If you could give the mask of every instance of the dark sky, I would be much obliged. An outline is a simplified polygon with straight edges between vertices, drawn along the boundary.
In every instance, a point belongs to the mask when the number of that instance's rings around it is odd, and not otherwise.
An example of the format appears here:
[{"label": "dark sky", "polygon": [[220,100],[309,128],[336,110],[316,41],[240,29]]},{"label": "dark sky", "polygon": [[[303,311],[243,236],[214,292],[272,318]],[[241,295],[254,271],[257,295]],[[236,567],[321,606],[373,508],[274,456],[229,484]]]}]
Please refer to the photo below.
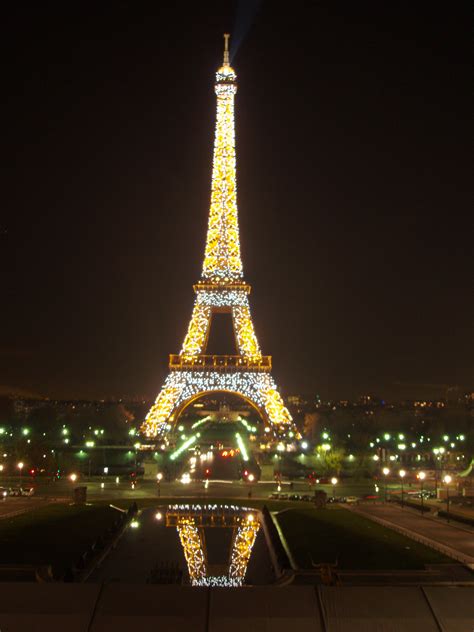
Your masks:
[{"label": "dark sky", "polygon": [[233,61],[239,80],[236,108],[240,226],[245,275],[253,287],[251,302],[256,329],[264,353],[273,354],[274,374],[284,393],[303,392],[331,397],[352,397],[367,390],[389,396],[431,392],[429,385],[472,385],[472,222],[469,217],[470,20],[461,3],[315,2],[263,2],[252,20],[249,1],[244,17],[236,20],[238,5],[232,2],[162,3],[63,3],[21,3],[2,11],[2,143],[4,152],[0,239],[1,269],[0,385],[60,397],[155,396],[167,371],[168,353],[179,352],[194,302],[192,285],[200,275],[208,213],[215,106],[213,79],[222,54],[222,33],[229,29],[241,42]]}]

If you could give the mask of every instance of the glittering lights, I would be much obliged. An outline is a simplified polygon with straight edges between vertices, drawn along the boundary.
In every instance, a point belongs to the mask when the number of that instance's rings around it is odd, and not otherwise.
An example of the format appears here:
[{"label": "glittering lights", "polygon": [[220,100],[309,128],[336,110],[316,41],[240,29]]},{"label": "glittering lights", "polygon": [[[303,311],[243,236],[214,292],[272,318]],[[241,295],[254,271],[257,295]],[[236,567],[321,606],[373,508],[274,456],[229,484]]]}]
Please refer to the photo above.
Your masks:
[{"label": "glittering lights", "polygon": [[[149,411],[141,430],[150,438],[164,436],[170,431],[183,408],[199,395],[214,391],[230,392],[240,395],[255,407],[279,440],[285,436],[297,440],[301,438],[270,374],[272,357],[262,355],[254,329],[248,297],[251,287],[244,282],[240,249],[237,202],[234,101],[237,89],[235,72],[228,63],[227,38],[223,65],[217,70],[215,88],[217,107],[209,218],[201,280],[194,286],[196,297],[190,323],[179,355],[170,355],[170,372],[154,404]],[[237,353],[233,356],[208,356],[206,351],[212,317],[215,311],[229,313],[232,317]]]},{"label": "glittering lights", "polygon": [[277,434],[293,429],[291,417],[287,410],[272,378],[268,373],[247,371],[236,372],[200,371],[172,371],[168,376],[155,404],[151,409],[147,417],[144,430],[147,435],[152,437],[167,433],[167,420],[172,410],[177,408],[201,394],[214,391],[237,393],[255,405],[269,420]]},{"label": "glittering lights", "polygon": [[246,447],[240,434],[241,433],[236,433],[235,435],[236,439],[243,461],[248,461],[249,459]]},{"label": "glittering lights", "polygon": [[[243,508],[219,505],[212,506],[176,505],[167,507],[166,516],[166,526],[176,526],[183,549],[192,586],[237,587],[243,585],[250,555],[260,527],[259,521],[254,513],[247,513]],[[205,531],[207,527],[232,527],[233,533],[228,573],[224,575],[213,576],[208,574],[208,562],[206,554]]]}]

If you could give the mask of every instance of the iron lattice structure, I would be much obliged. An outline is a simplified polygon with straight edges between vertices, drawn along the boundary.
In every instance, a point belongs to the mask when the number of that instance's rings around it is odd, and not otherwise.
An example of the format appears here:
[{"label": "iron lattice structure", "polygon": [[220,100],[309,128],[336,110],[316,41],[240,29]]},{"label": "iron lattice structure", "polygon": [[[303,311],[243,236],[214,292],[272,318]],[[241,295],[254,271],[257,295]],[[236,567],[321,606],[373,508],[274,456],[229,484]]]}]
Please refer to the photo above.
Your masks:
[{"label": "iron lattice structure", "polygon": [[[244,510],[240,507],[230,506],[221,507],[178,505],[168,507],[166,514],[166,527],[176,527],[187,563],[190,580],[193,586],[210,586],[235,587],[243,585],[251,553],[260,527],[260,523],[253,510]],[[205,528],[222,528],[230,526],[233,530],[232,541],[227,574],[211,575],[207,559],[205,532]]]},{"label": "iron lattice structure", "polygon": [[[195,399],[206,393],[217,391],[231,392],[241,396],[257,410],[277,439],[300,436],[271,376],[271,356],[262,355],[252,321],[248,297],[252,288],[244,281],[240,247],[237,202],[234,100],[237,89],[236,74],[229,62],[227,35],[223,64],[216,73],[215,91],[217,98],[217,109],[209,219],[201,280],[194,286],[196,297],[191,319],[180,353],[170,355],[170,372],[143,424],[142,431],[150,438],[165,437],[172,428],[182,410]],[[206,355],[206,351],[212,317],[215,312],[229,313],[232,318],[237,355]]]}]

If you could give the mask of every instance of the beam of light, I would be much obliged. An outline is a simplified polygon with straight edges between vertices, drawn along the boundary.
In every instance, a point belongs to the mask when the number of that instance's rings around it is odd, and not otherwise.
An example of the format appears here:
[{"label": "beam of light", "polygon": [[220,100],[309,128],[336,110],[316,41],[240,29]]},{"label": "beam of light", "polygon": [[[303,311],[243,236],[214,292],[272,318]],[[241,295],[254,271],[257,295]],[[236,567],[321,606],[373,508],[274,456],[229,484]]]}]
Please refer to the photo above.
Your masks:
[{"label": "beam of light", "polygon": [[206,423],[212,418],[209,416],[206,417],[192,424],[191,428],[193,429],[197,428],[205,423]]},{"label": "beam of light", "polygon": [[248,461],[249,459],[248,453],[245,445],[240,434],[236,433],[235,435],[240,452],[244,461]]},{"label": "beam of light", "polygon": [[170,455],[170,460],[175,460],[180,454],[191,446],[197,439],[197,435],[194,435],[188,439],[174,452]]},{"label": "beam of light", "polygon": [[233,30],[231,41],[230,60],[232,63],[237,52],[250,30],[262,5],[262,0],[239,0],[237,7]]}]

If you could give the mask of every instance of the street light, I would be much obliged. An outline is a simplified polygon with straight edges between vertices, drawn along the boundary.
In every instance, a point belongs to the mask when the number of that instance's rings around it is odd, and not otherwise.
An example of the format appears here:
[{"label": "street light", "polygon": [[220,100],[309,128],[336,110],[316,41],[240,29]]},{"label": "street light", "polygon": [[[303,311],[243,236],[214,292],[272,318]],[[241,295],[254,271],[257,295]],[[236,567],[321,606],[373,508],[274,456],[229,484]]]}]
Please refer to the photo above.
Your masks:
[{"label": "street light", "polygon": [[250,484],[249,492],[248,493],[248,497],[251,498],[252,494],[252,484],[255,479],[255,477],[251,472],[248,476],[248,480]]},{"label": "street light", "polygon": [[451,483],[452,479],[451,475],[447,474],[448,475],[445,475],[443,480],[446,485],[447,499],[447,521],[449,524],[450,520],[450,507],[449,486],[450,482]]},{"label": "street light", "polygon": [[384,484],[385,498],[385,504],[387,501],[387,478],[390,473],[390,469],[388,467],[384,467],[382,471],[382,472],[384,476],[385,486]]},{"label": "street light", "polygon": [[72,482],[74,483],[77,479],[77,474],[73,473],[69,476],[69,477]]},{"label": "street light", "polygon": [[404,507],[404,491],[403,482],[404,478],[406,475],[406,471],[402,469],[402,470],[399,471],[399,475],[401,479],[401,500],[402,510]]},{"label": "street light", "polygon": [[156,477],[157,479],[158,491],[158,495],[160,498],[161,492],[161,481],[163,477],[163,473],[159,472]]},{"label": "street light", "polygon": [[20,471],[20,485],[21,487],[22,479],[22,470],[24,466],[24,464],[23,462],[19,462],[17,465]]},{"label": "street light", "polygon": [[336,477],[332,477],[331,479],[331,483],[333,487],[333,499],[335,499],[335,494],[336,486],[338,482],[338,479]]},{"label": "street light", "polygon": [[421,508],[422,518],[424,515],[424,496],[423,492],[424,486],[424,481],[426,477],[426,473],[424,471],[420,471],[418,475],[418,477],[420,481],[421,501]]}]

